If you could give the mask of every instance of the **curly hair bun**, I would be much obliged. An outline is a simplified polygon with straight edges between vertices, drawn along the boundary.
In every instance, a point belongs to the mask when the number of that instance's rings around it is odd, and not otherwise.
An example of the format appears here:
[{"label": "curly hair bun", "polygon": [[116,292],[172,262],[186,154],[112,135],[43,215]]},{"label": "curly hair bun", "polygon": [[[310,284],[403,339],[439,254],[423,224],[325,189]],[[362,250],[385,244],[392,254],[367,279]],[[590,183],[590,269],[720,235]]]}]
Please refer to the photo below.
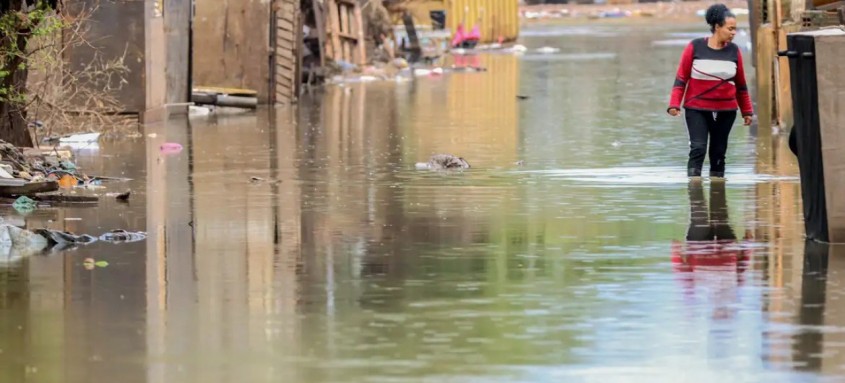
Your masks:
[{"label": "curly hair bun", "polygon": [[726,5],[722,4],[714,4],[709,7],[706,12],[705,17],[707,24],[714,28],[718,26],[724,25],[726,18],[731,15],[731,11]]}]

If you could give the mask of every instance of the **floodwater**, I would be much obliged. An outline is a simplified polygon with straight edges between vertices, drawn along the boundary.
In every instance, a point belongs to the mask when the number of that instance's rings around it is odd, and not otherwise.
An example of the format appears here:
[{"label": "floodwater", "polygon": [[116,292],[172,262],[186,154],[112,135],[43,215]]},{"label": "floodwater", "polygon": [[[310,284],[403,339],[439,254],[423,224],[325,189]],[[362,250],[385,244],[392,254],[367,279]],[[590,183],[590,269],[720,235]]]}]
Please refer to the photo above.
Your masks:
[{"label": "floodwater", "polygon": [[[665,116],[665,107],[680,47],[656,42],[676,39],[690,29],[611,27],[584,33],[554,26],[530,31],[521,42],[531,48],[560,47],[558,54],[489,55],[460,58],[489,68],[487,73],[454,73],[403,83],[372,83],[330,88],[305,98],[297,110],[263,110],[254,115],[201,117],[148,128],[144,136],[77,151],[79,165],[91,174],[131,177],[98,193],[133,190],[128,205],[105,198],[97,208],[44,208],[24,217],[5,207],[5,219],[33,228],[46,226],[97,235],[115,228],[148,231],[148,241],[118,245],[98,243],[73,250],[5,261],[0,270],[0,382],[819,382],[845,379],[845,314],[841,309],[844,249],[804,243],[796,162],[783,141],[769,131],[737,125],[730,139],[727,182],[689,182],[685,176],[686,136],[682,121]],[[442,173],[414,170],[414,164],[439,151],[461,155],[474,166],[467,171]],[[180,153],[163,155],[158,149],[163,142],[179,142],[186,148]],[[110,263],[89,271],[82,263],[88,257]]]}]

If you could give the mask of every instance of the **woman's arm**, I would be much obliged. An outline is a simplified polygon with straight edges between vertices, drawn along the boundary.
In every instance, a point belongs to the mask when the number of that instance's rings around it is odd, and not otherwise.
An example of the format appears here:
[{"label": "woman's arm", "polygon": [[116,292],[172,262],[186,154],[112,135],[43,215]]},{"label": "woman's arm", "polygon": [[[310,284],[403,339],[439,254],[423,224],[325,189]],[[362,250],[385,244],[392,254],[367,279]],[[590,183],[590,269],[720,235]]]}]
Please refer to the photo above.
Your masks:
[{"label": "woman's arm", "polygon": [[693,46],[691,42],[686,47],[681,56],[675,80],[671,93],[669,105],[669,110],[674,109],[679,109],[687,86],[687,82],[690,78],[691,74],[693,58]]},{"label": "woman's arm", "polygon": [[745,76],[742,56],[741,52],[737,47],[737,69],[735,81],[737,91],[736,95],[740,110],[743,117],[749,117],[753,115],[753,105],[748,90]]}]

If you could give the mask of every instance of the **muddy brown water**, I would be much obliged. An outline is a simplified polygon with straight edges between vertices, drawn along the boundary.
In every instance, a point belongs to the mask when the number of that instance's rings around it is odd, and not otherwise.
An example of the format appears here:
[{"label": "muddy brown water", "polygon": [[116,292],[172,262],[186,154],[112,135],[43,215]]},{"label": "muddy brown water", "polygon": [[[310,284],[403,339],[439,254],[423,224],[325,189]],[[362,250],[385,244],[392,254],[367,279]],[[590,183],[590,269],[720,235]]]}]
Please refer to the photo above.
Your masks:
[{"label": "muddy brown water", "polygon": [[[673,41],[688,38],[689,28],[551,27],[526,30],[521,42],[531,49],[523,56],[495,54],[461,58],[487,67],[490,71],[419,78],[412,82],[337,85],[303,99],[298,110],[262,110],[253,115],[202,117],[150,127],[142,138],[101,142],[97,149],[77,150],[78,162],[88,173],[133,178],[95,193],[134,190],[128,205],[104,198],[99,207],[42,209],[24,217],[5,207],[6,221],[97,235],[115,228],[148,231],[148,241],[121,245],[99,243],[71,250],[6,261],[0,270],[0,382],[696,382],[838,381],[844,378],[845,317],[840,307],[843,264],[840,248],[804,244],[797,166],[783,139],[759,129],[736,126],[729,145],[727,182],[689,183],[684,174],[687,138],[682,121],[665,117],[665,105],[680,49]],[[461,155],[474,166],[463,172],[414,171],[414,164],[439,151]],[[183,152],[164,156],[158,149],[163,142],[181,142]],[[718,232],[723,242],[686,241],[688,233],[698,239]],[[85,258],[108,261],[108,267],[86,270]],[[559,53],[537,54],[531,50],[544,46],[560,47]]]}]

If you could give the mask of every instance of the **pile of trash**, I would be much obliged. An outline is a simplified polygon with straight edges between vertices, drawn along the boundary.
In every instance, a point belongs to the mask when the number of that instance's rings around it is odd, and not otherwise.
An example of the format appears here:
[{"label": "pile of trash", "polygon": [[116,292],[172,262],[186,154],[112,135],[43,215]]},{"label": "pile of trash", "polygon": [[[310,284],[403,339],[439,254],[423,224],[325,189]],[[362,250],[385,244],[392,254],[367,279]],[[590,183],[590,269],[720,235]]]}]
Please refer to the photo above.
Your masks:
[{"label": "pile of trash", "polygon": [[54,250],[58,251],[71,249],[81,245],[88,245],[99,241],[116,244],[135,242],[146,240],[146,233],[140,232],[130,232],[123,230],[117,230],[105,233],[98,237],[85,234],[81,235],[54,230],[42,229],[31,231],[10,224],[0,223],[0,263],[17,260],[23,257],[37,254],[47,250]]},{"label": "pile of trash", "polygon": [[81,182],[91,182],[88,177],[79,173],[69,151],[54,150],[48,153],[37,150],[25,151],[7,142],[0,140],[0,186],[23,186],[29,183],[48,182],[55,182],[75,185]]},{"label": "pile of trash", "polygon": [[347,64],[335,70],[335,74],[327,79],[327,83],[341,85],[349,83],[384,81],[390,81],[401,82],[410,81],[415,77],[437,77],[449,73],[475,73],[486,72],[486,68],[481,67],[479,63],[471,64],[461,64],[460,60],[456,60],[456,65],[446,66],[410,65],[405,59],[397,58],[388,63],[377,63],[360,68],[352,64]]},{"label": "pile of trash", "polygon": [[401,58],[398,58],[386,63],[377,62],[363,67],[341,60],[335,62],[327,66],[328,73],[327,82],[336,84],[341,83],[383,81],[402,81],[405,76],[402,75],[409,72],[410,67],[407,61]]}]

